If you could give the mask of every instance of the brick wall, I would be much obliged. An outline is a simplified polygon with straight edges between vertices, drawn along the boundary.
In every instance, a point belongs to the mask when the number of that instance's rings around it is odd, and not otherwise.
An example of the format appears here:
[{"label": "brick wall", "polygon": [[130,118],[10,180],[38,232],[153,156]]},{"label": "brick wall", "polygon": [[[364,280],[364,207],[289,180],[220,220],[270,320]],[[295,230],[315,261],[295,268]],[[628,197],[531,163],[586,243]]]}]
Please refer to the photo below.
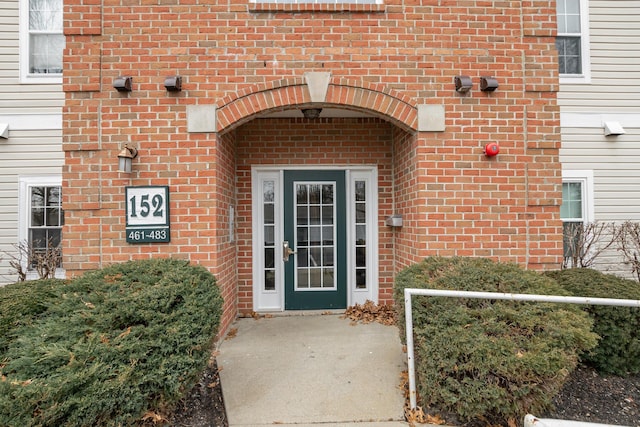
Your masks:
[{"label": "brick wall", "polygon": [[[306,151],[326,142],[334,155],[321,159],[324,164],[376,161],[380,168],[380,186],[392,188],[392,201],[380,202],[381,218],[389,212],[403,213],[406,225],[400,230],[380,229],[381,289],[389,289],[394,271],[429,254],[486,256],[535,268],[556,268],[561,256],[559,129],[557,58],[554,51],[555,5],[553,1],[424,0],[420,1],[386,0],[383,5],[258,5],[241,0],[219,2],[106,0],[93,4],[74,0],[65,2],[64,148],[66,159],[63,175],[66,222],[64,233],[64,266],[70,274],[137,257],[180,256],[202,264],[217,274],[228,300],[226,316],[234,317],[236,298],[244,311],[250,302],[249,227],[239,219],[247,207],[248,169],[250,162],[321,162]],[[164,245],[128,245],[124,239],[124,185],[171,185],[172,242]],[[339,120],[342,139],[329,135],[332,122],[311,123],[279,119],[268,124],[254,119],[263,112],[312,105],[303,75],[311,71],[331,73],[331,81],[322,106],[364,111],[382,120],[355,124]],[[216,105],[215,132],[188,132],[187,106]],[[444,131],[421,131],[417,106],[444,105]],[[140,150],[131,176],[118,173],[116,155],[126,141]],[[378,131],[370,160],[343,150],[368,146],[362,134],[372,127]],[[238,244],[228,241],[228,210],[238,196]],[[256,147],[278,137],[278,149],[289,150],[285,157],[265,158]],[[468,94],[456,93],[453,82],[456,75],[470,75],[475,86]],[[162,85],[166,76],[183,75],[183,91],[169,94]],[[121,94],[111,87],[117,76],[133,76],[133,92]],[[500,84],[495,92],[481,92],[478,87],[480,76],[494,76]],[[484,157],[481,147],[490,142],[500,143],[501,154],[493,158]],[[300,140],[295,148],[280,138],[292,129]],[[316,140],[312,129],[325,134],[325,141]],[[251,134],[259,128],[270,131],[260,137]]]}]

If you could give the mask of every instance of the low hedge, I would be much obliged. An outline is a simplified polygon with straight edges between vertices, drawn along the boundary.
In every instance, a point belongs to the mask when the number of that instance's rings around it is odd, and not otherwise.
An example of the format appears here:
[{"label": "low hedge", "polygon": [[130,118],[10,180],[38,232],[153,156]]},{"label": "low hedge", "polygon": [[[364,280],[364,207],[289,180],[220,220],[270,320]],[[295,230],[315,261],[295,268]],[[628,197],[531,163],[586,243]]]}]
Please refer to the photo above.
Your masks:
[{"label": "low hedge", "polygon": [[[144,424],[144,416],[166,413],[197,380],[209,360],[222,309],[222,300],[214,277],[205,269],[180,260],[163,259],[128,262],[90,273],[72,281],[39,283],[28,282],[12,285],[0,290],[2,305],[0,323],[7,335],[0,358],[0,426],[131,426]],[[6,311],[7,294],[21,299],[25,310],[19,314],[20,304],[14,304]]]},{"label": "low hedge", "polygon": [[[591,365],[601,372],[623,375],[640,373],[640,309],[632,307],[602,306],[588,305],[583,308],[594,320],[594,331],[602,337],[597,346],[594,350],[583,355],[584,362]],[[572,295],[586,297],[627,299],[640,300],[640,285],[637,281],[625,279],[611,274],[606,274],[592,269],[577,268],[544,273],[554,279]]]},{"label": "low hedge", "polygon": [[[464,422],[481,419],[485,422],[505,424],[520,419],[527,413],[542,413],[551,406],[551,399],[561,388],[566,378],[578,363],[578,354],[596,346],[597,336],[590,331],[591,320],[576,307],[556,304],[434,297],[413,297],[414,341],[418,394],[424,407],[455,414]],[[456,290],[538,294],[562,294],[562,290],[554,281],[535,272],[524,270],[513,264],[496,263],[487,259],[431,257],[404,270],[397,276],[394,294],[402,330],[404,325],[404,288],[426,288]]]},{"label": "low hedge", "polygon": [[0,355],[4,354],[12,343],[17,338],[16,333],[22,326],[29,325],[47,313],[47,308],[52,302],[56,300],[58,291],[57,288],[65,283],[63,280],[47,279],[29,282],[27,286],[24,282],[0,287]]}]

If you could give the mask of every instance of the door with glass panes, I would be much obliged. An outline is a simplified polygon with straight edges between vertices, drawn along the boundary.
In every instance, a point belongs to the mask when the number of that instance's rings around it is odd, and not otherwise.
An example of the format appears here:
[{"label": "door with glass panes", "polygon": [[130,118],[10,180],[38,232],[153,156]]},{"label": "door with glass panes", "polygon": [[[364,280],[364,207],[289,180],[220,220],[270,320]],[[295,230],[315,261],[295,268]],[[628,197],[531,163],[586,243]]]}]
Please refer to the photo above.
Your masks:
[{"label": "door with glass panes", "polygon": [[308,309],[330,309],[345,308],[347,304],[346,247],[346,221],[345,172],[341,170],[326,170],[322,171],[285,171],[283,182],[283,246],[285,309],[293,310]]},{"label": "door with glass panes", "polygon": [[252,174],[253,255],[250,260],[253,270],[253,308],[257,311],[273,311],[315,309],[338,309],[369,300],[376,302],[378,297],[377,256],[377,171],[375,167],[359,167],[347,169],[312,169],[306,168],[285,170],[271,167],[253,167]]}]

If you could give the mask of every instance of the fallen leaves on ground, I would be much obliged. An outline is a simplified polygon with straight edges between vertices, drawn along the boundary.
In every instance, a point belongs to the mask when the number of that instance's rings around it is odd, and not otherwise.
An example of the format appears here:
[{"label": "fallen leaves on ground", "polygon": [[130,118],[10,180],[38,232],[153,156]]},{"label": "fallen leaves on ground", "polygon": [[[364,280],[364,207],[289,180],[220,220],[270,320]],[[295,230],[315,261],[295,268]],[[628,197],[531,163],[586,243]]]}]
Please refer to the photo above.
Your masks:
[{"label": "fallen leaves on ground", "polygon": [[359,322],[364,323],[378,322],[384,325],[396,325],[396,312],[392,305],[388,304],[376,304],[368,299],[364,304],[356,304],[347,308],[342,318],[349,318],[355,323]]},{"label": "fallen leaves on ground", "polygon": [[233,328],[231,329],[230,329],[225,338],[225,340],[228,340],[233,338],[237,336],[238,329],[237,328]]},{"label": "fallen leaves on ground", "polygon": [[251,317],[255,320],[259,320],[262,318],[268,319],[273,318],[273,315],[269,313],[262,314],[254,311],[250,311],[252,312],[240,313],[239,317],[243,318],[247,318]]},{"label": "fallen leaves on ground", "polygon": [[151,421],[153,424],[164,423],[168,420],[167,419],[161,415],[157,413],[150,411],[143,416],[143,421]]},{"label": "fallen leaves on ground", "polygon": [[429,414],[424,413],[423,409],[419,406],[415,408],[411,409],[408,404],[405,407],[405,417],[410,426],[414,427],[416,423],[423,424],[441,425],[445,424],[445,421],[437,415],[433,416]]},{"label": "fallen leaves on ground", "polygon": [[446,421],[438,415],[433,415],[425,413],[422,407],[418,406],[415,408],[410,408],[409,381],[408,371],[403,371],[400,375],[400,382],[399,387],[403,392],[405,399],[404,412],[406,420],[411,427],[415,427],[416,423],[421,424],[425,424],[442,425],[446,423]]}]

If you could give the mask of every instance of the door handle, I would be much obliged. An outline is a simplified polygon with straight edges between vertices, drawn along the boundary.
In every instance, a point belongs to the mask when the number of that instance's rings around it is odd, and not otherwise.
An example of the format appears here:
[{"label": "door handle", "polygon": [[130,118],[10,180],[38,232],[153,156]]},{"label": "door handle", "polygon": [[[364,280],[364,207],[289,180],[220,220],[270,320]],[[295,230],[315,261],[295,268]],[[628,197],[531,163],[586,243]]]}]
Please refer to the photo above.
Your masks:
[{"label": "door handle", "polygon": [[289,260],[290,255],[298,253],[296,251],[292,250],[289,246],[289,242],[287,241],[283,241],[283,261],[286,262]]}]

